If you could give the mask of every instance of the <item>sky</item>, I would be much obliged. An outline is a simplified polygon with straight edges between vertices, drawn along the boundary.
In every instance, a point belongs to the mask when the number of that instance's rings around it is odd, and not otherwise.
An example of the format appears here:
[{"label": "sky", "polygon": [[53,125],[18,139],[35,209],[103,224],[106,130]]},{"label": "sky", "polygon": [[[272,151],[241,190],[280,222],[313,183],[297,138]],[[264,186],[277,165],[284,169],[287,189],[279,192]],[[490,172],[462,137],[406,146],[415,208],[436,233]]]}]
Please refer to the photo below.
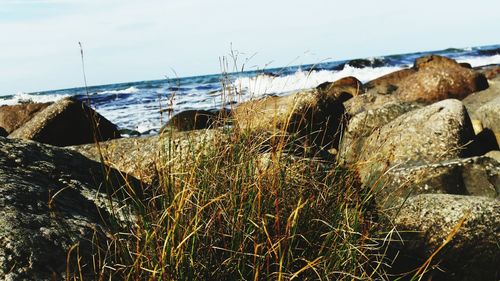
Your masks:
[{"label": "sky", "polygon": [[190,76],[221,72],[220,57],[228,56],[232,49],[238,54],[238,65],[244,64],[246,69],[257,69],[402,53],[496,44],[500,44],[500,0],[479,0],[463,5],[460,1],[440,0],[401,1],[395,0],[306,0],[251,0],[0,0],[0,95],[50,90],[83,86],[82,65],[78,41],[82,43],[88,85],[95,85]]}]

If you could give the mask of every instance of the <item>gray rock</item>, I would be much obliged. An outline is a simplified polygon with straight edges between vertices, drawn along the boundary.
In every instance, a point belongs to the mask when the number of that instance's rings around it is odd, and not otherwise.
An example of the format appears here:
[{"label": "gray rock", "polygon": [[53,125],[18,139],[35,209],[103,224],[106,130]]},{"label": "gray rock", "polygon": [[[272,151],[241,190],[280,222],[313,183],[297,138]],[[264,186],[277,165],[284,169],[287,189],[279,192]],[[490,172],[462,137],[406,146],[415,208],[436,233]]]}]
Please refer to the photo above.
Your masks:
[{"label": "gray rock", "polygon": [[485,128],[489,128],[496,133],[500,133],[500,94],[499,96],[486,103],[481,106],[476,110],[475,115],[482,123]]},{"label": "gray rock", "polygon": [[435,163],[390,169],[378,183],[382,186],[376,195],[379,200],[379,205],[387,207],[397,205],[407,198],[415,195],[431,193],[467,195],[480,196],[492,198],[498,197],[500,193],[500,163],[486,156],[456,159]]},{"label": "gray rock", "polygon": [[[430,277],[434,280],[497,280],[500,276],[500,253],[498,244],[500,240],[500,200],[482,197],[441,194],[424,194],[409,198],[400,208],[388,212],[388,228],[394,227],[398,234],[391,245],[397,250],[400,263],[405,259],[411,269],[417,268],[445,243],[448,237],[453,237],[433,258],[429,267],[431,271],[425,280]],[[441,270],[433,269],[437,264]]]},{"label": "gray rock", "polygon": [[60,100],[40,111],[31,119],[19,128],[10,134],[9,137],[33,140],[39,142],[59,146],[64,146],[88,143],[116,138],[120,136],[116,126],[99,114],[83,103],[73,98],[65,98]]},{"label": "gray rock", "polygon": [[349,119],[347,127],[344,132],[339,150],[339,158],[344,163],[354,163],[360,158],[361,150],[367,137],[368,137],[375,131],[401,115],[422,107],[421,105],[394,101],[386,104],[378,108],[366,110],[353,116]]},{"label": "gray rock", "polygon": [[[110,210],[122,206],[114,200],[108,201],[106,192],[109,187],[109,194],[120,194],[120,190],[125,184],[120,175],[115,170],[111,170],[107,178],[103,173],[101,164],[90,160],[75,152],[33,142],[0,138],[0,280],[60,280],[71,276],[66,276],[68,250],[75,245],[80,245],[69,255],[71,259],[68,268],[71,275],[77,275],[76,252],[80,253],[83,275],[88,279],[96,279],[96,269],[92,268],[92,246],[105,246],[104,242],[107,234],[111,229]],[[130,186],[138,185],[137,181],[129,179]],[[122,209],[122,214],[126,219],[127,209]]]},{"label": "gray rock", "polygon": [[[228,138],[228,134],[224,134],[219,130],[213,129],[211,130],[199,130],[183,132],[168,131],[163,134],[155,136],[125,138],[112,140],[95,144],[82,145],[69,147],[69,148],[79,152],[89,158],[99,162],[102,157],[106,164],[118,170],[131,175],[146,183],[150,183],[157,182],[169,166],[173,171],[178,170],[181,166],[190,164],[197,153],[202,152],[209,148],[216,142],[225,142]],[[158,163],[164,163],[164,166],[157,166]]]},{"label": "gray rock", "polygon": [[496,150],[495,151],[491,151],[485,154],[485,156],[489,157],[496,160],[498,162],[500,162],[500,151]]},{"label": "gray rock", "polygon": [[500,81],[489,81],[489,88],[485,90],[476,92],[471,94],[461,101],[466,107],[472,119],[480,119],[476,115],[477,110],[482,106],[499,97],[500,97]]},{"label": "gray rock", "polygon": [[466,155],[466,144],[475,137],[472,125],[465,108],[459,100],[445,100],[429,106],[406,113],[377,130],[367,138],[362,148],[363,153],[360,158],[360,163],[357,167],[363,184],[371,185],[378,181],[382,174],[393,167],[419,165],[433,163],[462,157]]}]

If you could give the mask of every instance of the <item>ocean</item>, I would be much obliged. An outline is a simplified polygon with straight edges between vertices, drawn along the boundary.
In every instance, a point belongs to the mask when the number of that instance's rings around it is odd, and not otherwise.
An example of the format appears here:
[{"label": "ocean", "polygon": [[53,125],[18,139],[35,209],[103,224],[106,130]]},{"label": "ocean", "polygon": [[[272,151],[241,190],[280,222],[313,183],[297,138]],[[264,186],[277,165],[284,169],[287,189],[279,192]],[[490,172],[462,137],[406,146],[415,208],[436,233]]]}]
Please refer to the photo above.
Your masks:
[{"label": "ocean", "polygon": [[90,101],[91,106],[121,129],[135,131],[143,135],[156,134],[171,115],[185,110],[194,109],[216,110],[223,107],[227,108],[240,102],[268,95],[286,95],[302,89],[312,88],[324,82],[337,80],[347,76],[354,76],[363,83],[397,70],[412,66],[416,58],[430,54],[437,54],[470,64],[474,67],[492,64],[500,64],[500,45],[486,46],[413,53],[375,57],[356,60],[328,61],[316,64],[291,66],[253,71],[238,72],[172,79],[143,81],[48,91],[33,93],[19,93],[0,97],[0,105],[11,105],[26,101],[41,102],[55,101],[64,97],[73,96],[81,100]]}]

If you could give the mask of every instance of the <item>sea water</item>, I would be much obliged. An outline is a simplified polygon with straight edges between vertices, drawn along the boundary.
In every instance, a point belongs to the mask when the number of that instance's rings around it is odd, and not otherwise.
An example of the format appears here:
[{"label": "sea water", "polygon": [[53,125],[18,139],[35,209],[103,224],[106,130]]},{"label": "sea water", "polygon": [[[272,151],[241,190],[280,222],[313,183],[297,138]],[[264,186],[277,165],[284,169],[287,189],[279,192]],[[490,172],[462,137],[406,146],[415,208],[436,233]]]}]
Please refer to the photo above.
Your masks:
[{"label": "sea water", "polygon": [[367,58],[357,64],[349,60],[324,62],[316,64],[292,66],[243,72],[227,73],[183,78],[133,82],[39,92],[35,93],[19,93],[0,97],[0,105],[10,105],[28,101],[39,102],[55,101],[64,97],[73,96],[81,100],[86,101],[102,115],[123,129],[133,130],[145,135],[157,133],[164,123],[174,114],[185,110],[194,109],[216,110],[222,108],[228,108],[240,102],[269,95],[285,95],[300,90],[315,87],[323,82],[334,81],[347,76],[353,76],[364,82],[368,81],[397,70],[412,66],[416,58],[426,55],[433,54],[445,56],[461,62],[470,63],[473,67],[492,64],[500,64],[500,45],[457,49],[448,49],[439,51],[414,53]]}]

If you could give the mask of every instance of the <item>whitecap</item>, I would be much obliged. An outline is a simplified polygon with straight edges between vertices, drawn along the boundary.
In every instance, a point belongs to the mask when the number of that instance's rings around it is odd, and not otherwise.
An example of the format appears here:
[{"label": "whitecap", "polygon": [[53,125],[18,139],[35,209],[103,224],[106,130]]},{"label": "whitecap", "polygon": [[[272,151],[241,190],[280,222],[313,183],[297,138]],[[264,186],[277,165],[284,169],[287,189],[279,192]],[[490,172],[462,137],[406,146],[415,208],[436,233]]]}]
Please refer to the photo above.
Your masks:
[{"label": "whitecap", "polygon": [[13,105],[21,103],[32,102],[39,103],[54,102],[59,100],[63,98],[72,96],[68,94],[43,94],[37,93],[33,94],[21,92],[17,92],[14,96],[7,97],[9,98],[4,97],[0,97],[0,105]]},{"label": "whitecap", "polygon": [[97,93],[100,94],[131,94],[139,92],[139,89],[134,86],[128,88],[120,90],[109,90]]},{"label": "whitecap", "polygon": [[389,73],[402,69],[400,66],[388,66],[373,68],[372,67],[358,68],[347,65],[341,71],[319,70],[307,71],[299,70],[293,74],[283,76],[275,77],[267,75],[261,75],[250,77],[240,77],[236,79],[232,85],[238,93],[246,94],[248,98],[259,97],[264,95],[277,94],[282,94],[315,87],[324,82],[335,81],[344,77],[351,76],[355,77],[364,83]]},{"label": "whitecap", "polygon": [[500,54],[499,54],[492,56],[466,57],[462,57],[456,58],[457,61],[461,63],[463,62],[471,64],[472,67],[482,66],[486,65],[495,64],[500,64]]}]

